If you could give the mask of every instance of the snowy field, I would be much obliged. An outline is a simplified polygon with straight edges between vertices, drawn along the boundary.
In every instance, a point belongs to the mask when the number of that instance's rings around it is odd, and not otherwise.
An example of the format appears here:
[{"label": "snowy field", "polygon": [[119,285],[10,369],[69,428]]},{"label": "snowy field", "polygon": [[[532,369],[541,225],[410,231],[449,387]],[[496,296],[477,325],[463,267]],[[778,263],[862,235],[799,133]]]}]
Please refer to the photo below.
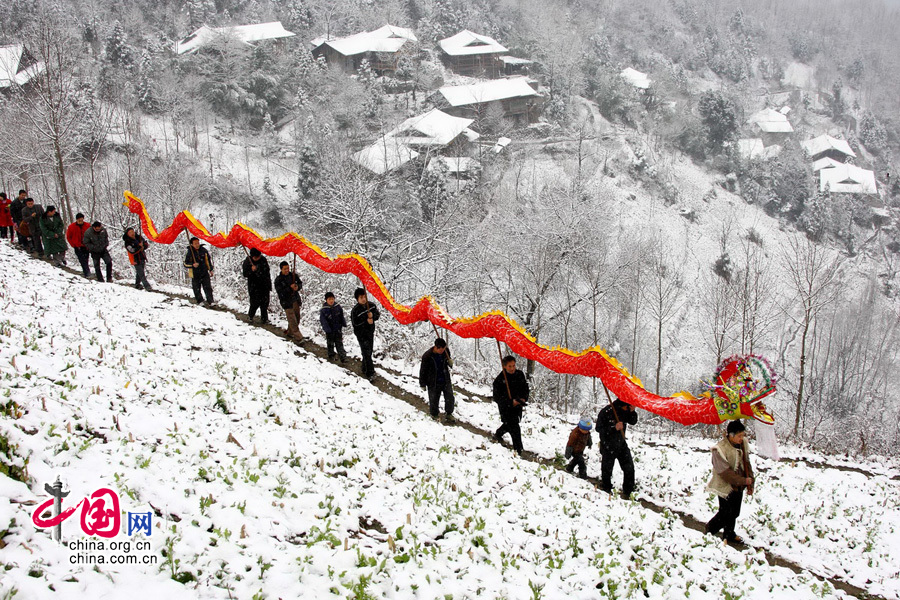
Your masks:
[{"label": "snowy field", "polygon": [[[325,363],[281,339],[220,312],[206,310],[157,294],[83,280],[0,245],[0,375],[2,382],[0,433],[27,462],[30,486],[0,477],[1,598],[16,590],[19,598],[629,598],[791,598],[844,597],[813,575],[770,566],[758,549],[739,552],[683,526],[674,514],[661,515],[596,491],[591,485],[556,470],[518,459],[509,450],[459,428],[446,428],[339,367]],[[873,477],[785,463],[763,463],[758,497],[746,504],[738,531],[823,575],[847,574],[872,592],[896,599],[899,549],[896,471]],[[70,491],[64,507],[105,486],[118,492],[122,511],[154,511],[151,536],[118,534],[115,540],[148,541],[151,548],[133,553],[154,564],[71,564],[79,552],[58,544],[31,523],[31,512],[49,497],[43,488],[59,476]],[[709,467],[702,443],[683,449],[641,446],[639,430],[633,434],[640,495],[707,519],[711,502],[702,489]],[[569,427],[558,419],[528,416],[525,447],[549,458],[561,450]],[[485,428],[497,425],[492,405],[462,401],[457,416]],[[63,541],[84,540],[77,513],[63,524]],[[593,475],[599,466],[594,454],[588,466]]]}]

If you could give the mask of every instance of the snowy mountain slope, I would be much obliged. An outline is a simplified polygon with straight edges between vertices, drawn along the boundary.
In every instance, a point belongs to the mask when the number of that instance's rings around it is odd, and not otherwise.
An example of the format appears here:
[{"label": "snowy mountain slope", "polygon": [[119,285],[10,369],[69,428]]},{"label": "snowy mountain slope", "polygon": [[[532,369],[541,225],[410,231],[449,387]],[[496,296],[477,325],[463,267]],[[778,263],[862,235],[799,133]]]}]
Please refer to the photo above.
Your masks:
[{"label": "snowy mountain slope", "polygon": [[[852,585],[887,598],[900,598],[900,469],[882,464],[866,465],[868,474],[843,470],[839,460],[821,467],[824,457],[813,457],[791,448],[784,448],[785,458],[779,463],[755,456],[759,494],[745,499],[737,529],[748,537],[749,543],[806,568],[825,579],[835,577]],[[667,437],[645,432],[639,426],[631,431],[630,442],[637,470],[637,496],[660,506],[692,516],[702,523],[708,521],[717,509],[714,497],[704,491],[710,472],[709,448],[716,442]],[[551,460],[562,452],[568,435],[577,420],[553,414],[541,415],[538,408],[527,411],[523,426],[525,448]],[[497,427],[496,408],[490,404],[467,404],[462,419],[488,431]],[[599,477],[599,453],[589,452],[588,468],[590,477]],[[409,391],[414,391],[416,383],[410,377],[403,382]],[[613,482],[621,486],[620,474],[617,469]]]},{"label": "snowy mountain slope", "polygon": [[[447,429],[335,366],[315,360],[285,341],[239,322],[228,314],[205,310],[160,295],[86,281],[0,246],[0,366],[4,399],[21,407],[0,418],[0,432],[28,462],[31,487],[3,477],[0,498],[0,528],[4,534],[2,591],[18,590],[20,597],[268,597],[505,598],[689,597],[805,598],[842,596],[808,576],[768,566],[758,552],[737,552],[681,526],[675,518],[653,514],[632,503],[611,500],[584,482],[513,457],[507,450],[458,428]],[[42,487],[60,475],[73,503],[104,485],[118,491],[124,511],[155,510],[149,555],[158,558],[156,565],[71,565],[75,551],[57,544],[30,522],[33,509],[48,498]],[[83,539],[76,516],[62,524],[64,541]],[[485,406],[462,403],[459,414],[470,417]]]}]

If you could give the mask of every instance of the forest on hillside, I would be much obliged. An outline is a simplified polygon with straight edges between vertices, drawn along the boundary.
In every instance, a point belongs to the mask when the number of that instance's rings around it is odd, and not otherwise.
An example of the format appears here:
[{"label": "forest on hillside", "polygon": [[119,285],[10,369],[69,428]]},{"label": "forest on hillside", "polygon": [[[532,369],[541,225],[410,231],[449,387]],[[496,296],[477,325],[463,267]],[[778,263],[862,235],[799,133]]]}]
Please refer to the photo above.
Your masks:
[{"label": "forest on hillside", "polygon": [[[45,70],[29,84],[0,88],[0,185],[9,193],[23,187],[42,204],[58,204],[69,219],[78,210],[119,228],[134,222],[122,206],[122,190],[131,190],[146,201],[158,223],[167,223],[180,209],[199,211],[212,229],[243,220],[272,235],[295,229],[330,253],[358,251],[377,265],[395,296],[406,302],[431,293],[458,315],[503,308],[548,346],[606,346],[653,391],[696,390],[718,362],[734,353],[766,354],[783,377],[777,408],[781,432],[832,451],[894,454],[900,434],[900,398],[889,378],[900,362],[898,307],[900,260],[900,192],[894,157],[900,150],[900,68],[896,43],[900,12],[879,1],[606,0],[550,3],[531,0],[140,0],[7,0],[0,5],[1,44],[24,46],[22,69],[41,62]],[[493,108],[473,114],[471,127],[481,138],[470,150],[480,169],[466,179],[426,165],[431,153],[376,177],[351,158],[404,120],[434,108],[437,89],[464,81],[442,62],[437,43],[462,29],[500,40],[511,55],[533,62],[528,74],[540,95],[541,117],[530,123],[517,122]],[[414,30],[416,39],[388,73],[366,60],[350,74],[315,55],[309,42],[318,36],[343,37],[387,25]],[[878,194],[836,193],[821,188],[801,141],[826,133],[856,149],[853,164],[874,172]],[[176,55],[175,44],[202,27],[227,27],[279,20],[295,36],[272,43],[246,44],[224,35],[197,52]],[[757,110],[786,107],[798,134],[780,141],[778,153],[749,159],[738,151]],[[530,366],[541,400],[573,412],[594,402],[597,384]],[[622,216],[623,197],[681,211],[681,222],[641,228]],[[755,228],[729,217],[725,199],[735,196],[771,219]],[[494,350],[466,343],[467,369],[474,374],[493,370]],[[720,223],[703,225],[688,206],[695,195],[721,212]],[[155,269],[179,277],[178,249],[163,249]],[[628,66],[649,75],[653,87],[638,90],[619,75]],[[241,280],[235,276],[221,282],[241,294]],[[684,171],[698,172],[693,189],[684,183]],[[384,350],[404,357],[415,353],[393,346]]]}]

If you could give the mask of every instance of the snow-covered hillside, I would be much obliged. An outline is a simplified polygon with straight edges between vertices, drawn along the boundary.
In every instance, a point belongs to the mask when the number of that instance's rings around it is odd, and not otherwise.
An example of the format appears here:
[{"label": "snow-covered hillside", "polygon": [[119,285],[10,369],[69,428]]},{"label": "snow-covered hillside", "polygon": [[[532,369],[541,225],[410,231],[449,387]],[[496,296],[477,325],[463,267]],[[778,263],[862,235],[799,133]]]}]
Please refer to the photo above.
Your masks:
[{"label": "snow-covered hillside", "polygon": [[[442,426],[339,366],[328,364],[264,330],[247,326],[227,313],[201,309],[179,299],[86,280],[0,245],[0,366],[3,394],[0,433],[14,448],[13,464],[26,459],[30,485],[0,477],[1,596],[17,589],[18,597],[315,598],[613,598],[804,598],[844,596],[813,575],[771,566],[760,549],[738,551],[684,526],[675,514],[649,511],[637,503],[613,499],[559,470],[515,457],[510,450],[462,428]],[[834,496],[851,477],[827,468],[815,478],[789,464],[764,466],[760,497],[770,494],[778,501],[750,501],[738,526],[743,529],[774,520],[772,530],[758,533],[772,548],[826,576],[870,564],[871,592],[897,598],[897,472],[851,481],[858,492]],[[32,524],[32,511],[49,498],[43,487],[59,476],[70,493],[64,508],[104,486],[118,492],[123,512],[153,511],[150,548],[129,553],[156,564],[74,564],[83,553],[58,544]],[[639,494],[709,518],[701,483],[707,469],[704,457],[692,450],[642,447],[637,435]],[[813,542],[778,534],[793,521],[783,510],[805,513],[812,504],[822,504],[820,520],[841,509],[845,518]],[[526,447],[551,458],[562,446],[567,427],[557,419],[528,416]],[[491,405],[461,401],[456,415],[483,428],[493,422]],[[77,513],[62,525],[63,541],[85,540]],[[843,555],[850,539],[866,545]],[[143,534],[127,537],[123,531],[114,540],[137,542]],[[399,376],[397,383],[408,387],[413,379]],[[814,527],[798,518],[800,532]],[[588,467],[596,473],[595,454]]]}]

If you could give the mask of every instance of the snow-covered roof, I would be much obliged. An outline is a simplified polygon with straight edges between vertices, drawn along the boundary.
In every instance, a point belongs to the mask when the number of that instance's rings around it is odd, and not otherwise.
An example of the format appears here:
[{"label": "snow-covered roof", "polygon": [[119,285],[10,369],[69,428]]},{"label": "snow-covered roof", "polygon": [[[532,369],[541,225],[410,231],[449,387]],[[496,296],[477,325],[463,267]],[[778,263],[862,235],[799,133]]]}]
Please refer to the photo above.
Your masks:
[{"label": "snow-covered roof", "polygon": [[766,108],[756,113],[750,117],[749,122],[757,124],[762,132],[769,133],[788,133],[794,131],[786,115],[785,115],[771,108]]},{"label": "snow-covered roof", "polygon": [[228,27],[212,28],[204,25],[182,40],[176,43],[176,54],[181,54],[193,52],[220,36],[232,36],[246,44],[266,40],[276,39],[294,36],[295,34],[285,29],[280,21],[247,25]]},{"label": "snow-covered roof", "polygon": [[824,157],[820,159],[813,162],[813,168],[814,172],[817,172],[823,169],[825,169],[843,165],[844,164],[829,157]]},{"label": "snow-covered roof", "polygon": [[439,45],[444,52],[451,56],[461,56],[485,54],[494,54],[506,52],[509,50],[491,37],[474,33],[468,30],[464,30],[452,36],[439,41]]},{"label": "snow-covered roof", "polygon": [[526,65],[533,64],[534,61],[527,59],[506,55],[499,58],[506,65]]},{"label": "snow-covered roof", "polygon": [[472,119],[455,117],[437,109],[433,109],[423,114],[408,119],[385,135],[396,138],[399,142],[410,145],[424,145],[445,146],[464,133],[469,140],[473,141],[479,137],[477,133],[467,128],[473,123]]},{"label": "snow-covered roof", "polygon": [[44,62],[38,62],[24,69],[20,70],[20,66],[24,52],[24,45],[20,44],[6,46],[0,47],[0,89],[9,87],[13,85],[23,85],[44,71]]},{"label": "snow-covered roof", "polygon": [[480,168],[480,164],[476,159],[468,157],[448,157],[438,156],[431,159],[428,164],[427,170],[432,171],[436,170],[439,165],[443,165],[449,173],[456,174],[470,172]]},{"label": "snow-covered roof", "polygon": [[447,86],[440,88],[439,92],[450,105],[455,107],[520,97],[537,96],[537,92],[530,85],[525,77],[512,78],[484,81],[475,84],[456,86]]},{"label": "snow-covered roof", "polygon": [[824,168],[819,171],[820,183],[820,191],[825,191],[827,187],[833,193],[846,193],[877,194],[875,175],[873,171],[847,164],[841,163],[830,168]]},{"label": "snow-covered roof", "polygon": [[418,41],[412,30],[388,25],[386,25],[378,29],[370,32],[363,32],[342,38],[330,39],[321,36],[312,41],[313,48],[326,44],[344,56],[352,56],[364,53],[375,52],[396,53],[409,41]]},{"label": "snow-covered roof", "polygon": [[804,150],[811,156],[815,156],[823,152],[834,150],[843,154],[849,157],[856,157],[856,155],[846,140],[836,138],[824,134],[801,143]]},{"label": "snow-covered roof", "polygon": [[511,143],[511,138],[505,137],[500,137],[492,149],[494,153],[499,153]]},{"label": "snow-covered roof", "polygon": [[741,157],[748,159],[767,159],[777,157],[782,151],[782,146],[778,145],[765,146],[762,139],[758,138],[747,138],[738,140],[738,151]]},{"label": "snow-covered roof", "polygon": [[629,67],[620,72],[620,76],[633,86],[640,89],[647,89],[650,87],[651,81],[647,75],[630,67]]},{"label": "snow-covered roof", "polygon": [[377,174],[383,174],[399,167],[419,156],[418,152],[394,138],[383,137],[378,139],[375,143],[352,155],[354,161],[367,169]]}]

